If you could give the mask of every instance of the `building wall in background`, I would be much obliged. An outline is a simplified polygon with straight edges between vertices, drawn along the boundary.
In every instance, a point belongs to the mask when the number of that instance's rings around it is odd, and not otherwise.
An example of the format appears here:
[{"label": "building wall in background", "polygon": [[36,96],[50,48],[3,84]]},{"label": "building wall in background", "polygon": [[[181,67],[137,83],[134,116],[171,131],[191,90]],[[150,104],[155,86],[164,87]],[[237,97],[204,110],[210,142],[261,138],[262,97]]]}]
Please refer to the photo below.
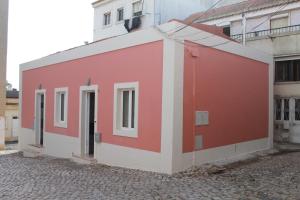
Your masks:
[{"label": "building wall in background", "polygon": [[[143,14],[141,18],[142,24],[140,28],[144,29],[152,26],[162,24],[167,22],[172,19],[178,19],[183,20],[188,16],[193,13],[202,11],[207,9],[213,5],[214,1],[208,0],[144,0],[143,10]],[[124,27],[124,21],[118,22],[117,19],[117,9],[124,8],[124,19],[132,19],[132,4],[138,0],[115,0],[111,1],[101,2],[97,4],[94,4],[94,41],[119,35],[125,34],[128,32]],[[104,20],[103,18],[104,14],[110,12],[111,12],[111,23],[108,27],[103,25]]]},{"label": "building wall in background", "polygon": [[5,103],[6,91],[5,93],[6,79],[6,70],[7,50],[7,38],[8,18],[8,0],[1,0],[0,3],[0,117],[4,115]]},{"label": "building wall in background", "polygon": [[6,72],[7,52],[7,38],[8,18],[8,0],[1,0],[0,3],[0,150],[4,148],[5,126],[5,121],[4,114],[5,116],[6,92]]}]

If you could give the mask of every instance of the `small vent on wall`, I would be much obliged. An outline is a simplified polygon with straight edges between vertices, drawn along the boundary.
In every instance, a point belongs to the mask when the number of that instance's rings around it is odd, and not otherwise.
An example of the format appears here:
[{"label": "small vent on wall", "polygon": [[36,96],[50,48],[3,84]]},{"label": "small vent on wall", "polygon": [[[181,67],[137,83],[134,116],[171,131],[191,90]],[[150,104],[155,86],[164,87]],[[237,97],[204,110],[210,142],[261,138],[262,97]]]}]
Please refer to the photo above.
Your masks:
[{"label": "small vent on wall", "polygon": [[207,111],[196,111],[195,116],[196,114],[195,118],[195,122],[196,126],[207,125],[209,125],[209,112]]},{"label": "small vent on wall", "polygon": [[203,149],[203,136],[201,135],[196,135],[195,138],[195,150],[199,150]]}]

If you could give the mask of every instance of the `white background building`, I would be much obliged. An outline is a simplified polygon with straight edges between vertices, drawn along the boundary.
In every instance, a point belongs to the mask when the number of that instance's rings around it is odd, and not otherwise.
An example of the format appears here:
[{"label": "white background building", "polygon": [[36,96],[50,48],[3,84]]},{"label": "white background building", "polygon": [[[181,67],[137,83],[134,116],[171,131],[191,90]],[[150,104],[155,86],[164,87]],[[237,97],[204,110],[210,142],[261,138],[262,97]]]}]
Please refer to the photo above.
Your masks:
[{"label": "white background building", "polygon": [[179,19],[183,20],[188,16],[193,13],[205,10],[209,8],[214,4],[216,0],[99,0],[93,3],[94,10],[94,41],[127,33],[127,31],[124,26],[124,20],[131,19],[135,16],[141,15],[141,20],[142,22],[140,28],[144,28],[164,23],[172,19]]},{"label": "white background building", "polygon": [[6,69],[7,49],[7,37],[8,17],[8,0],[1,0],[0,3],[0,149],[4,147],[4,141],[5,125],[4,118],[6,99],[5,101],[6,95],[5,89],[6,83]]}]

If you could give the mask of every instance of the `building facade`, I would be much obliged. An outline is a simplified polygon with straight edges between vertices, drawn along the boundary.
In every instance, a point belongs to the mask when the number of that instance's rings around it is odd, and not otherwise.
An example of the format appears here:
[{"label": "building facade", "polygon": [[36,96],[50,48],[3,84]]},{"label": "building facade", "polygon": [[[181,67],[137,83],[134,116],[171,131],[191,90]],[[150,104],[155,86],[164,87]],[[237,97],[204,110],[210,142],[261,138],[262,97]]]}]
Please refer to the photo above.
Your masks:
[{"label": "building facade", "polygon": [[263,0],[250,0],[244,2],[215,9],[204,15],[197,13],[191,16],[186,20],[190,21],[196,19],[197,23],[201,23],[223,27],[225,32],[234,39],[249,46],[266,52],[274,56],[275,64],[275,72],[274,76],[275,80],[274,94],[275,100],[274,115],[275,119],[274,123],[275,129],[275,139],[279,141],[287,141],[300,143],[300,82],[300,0],[294,0],[285,1],[281,0],[277,1]]},{"label": "building facade", "polygon": [[[82,162],[95,162],[110,165],[171,174],[198,165],[212,161],[234,157],[261,150],[271,148],[273,143],[273,57],[266,54],[241,45],[222,34],[216,33],[206,26],[192,26],[176,21],[172,21],[154,28],[148,28],[120,36],[99,41],[58,53],[20,65],[20,94],[21,128],[19,139],[21,149],[66,158]],[[183,31],[173,34],[173,40],[165,36],[164,32],[183,26],[187,26]],[[212,36],[211,40],[201,40],[201,38]]]},{"label": "building facade", "polygon": [[11,89],[13,90],[7,90],[6,93],[6,99],[5,118],[5,141],[17,141],[18,137],[19,117],[19,92],[15,89]]},{"label": "building facade", "polygon": [[1,0],[0,3],[0,55],[0,149],[3,149],[4,147],[5,124],[5,109],[6,99],[5,101],[6,95],[6,70],[7,50],[7,38],[8,18],[8,0]]},{"label": "building facade", "polygon": [[[167,0],[99,0],[93,3],[94,11],[94,41],[125,34],[136,29],[145,28],[165,23],[172,19],[184,19],[191,14],[198,11],[206,10],[214,4],[215,0]],[[124,27],[127,22],[128,24],[128,28]]]}]

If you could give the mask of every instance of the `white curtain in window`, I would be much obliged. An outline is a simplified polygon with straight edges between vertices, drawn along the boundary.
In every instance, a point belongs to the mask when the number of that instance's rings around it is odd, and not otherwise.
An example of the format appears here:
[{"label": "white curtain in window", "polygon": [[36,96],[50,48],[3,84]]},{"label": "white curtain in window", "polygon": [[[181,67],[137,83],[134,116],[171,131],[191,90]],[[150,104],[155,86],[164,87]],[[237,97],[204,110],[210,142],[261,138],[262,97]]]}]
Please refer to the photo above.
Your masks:
[{"label": "white curtain in window", "polygon": [[284,17],[284,18],[271,19],[271,29],[286,27],[288,26],[288,17]]}]

